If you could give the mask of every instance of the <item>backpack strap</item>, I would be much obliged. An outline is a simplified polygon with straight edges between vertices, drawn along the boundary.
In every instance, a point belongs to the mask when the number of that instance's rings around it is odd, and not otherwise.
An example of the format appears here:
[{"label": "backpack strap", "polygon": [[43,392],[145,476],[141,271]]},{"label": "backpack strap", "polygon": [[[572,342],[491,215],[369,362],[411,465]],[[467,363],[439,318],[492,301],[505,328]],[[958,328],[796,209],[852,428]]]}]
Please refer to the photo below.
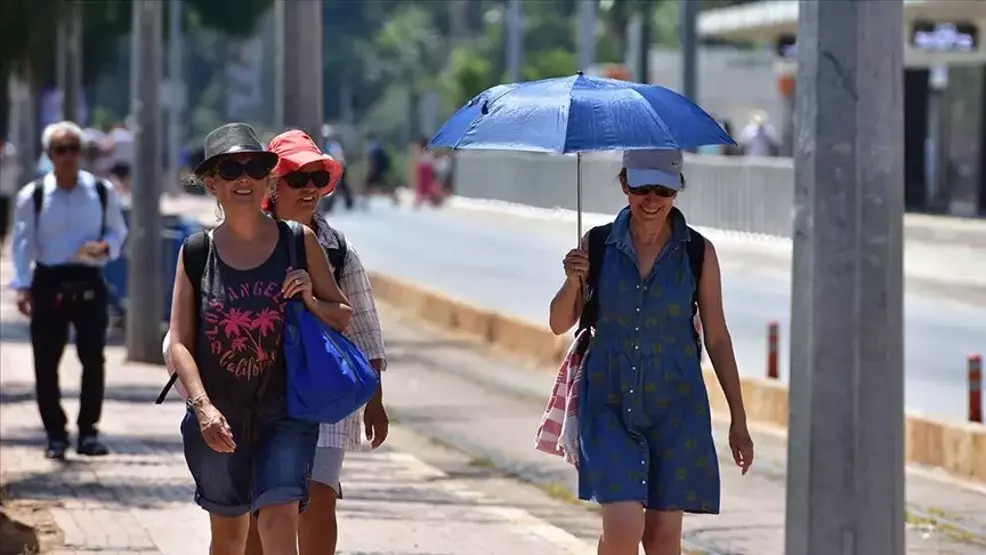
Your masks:
[{"label": "backpack strap", "polygon": [[333,273],[336,281],[341,287],[341,279],[348,251],[348,245],[345,237],[343,233],[331,227],[329,229],[334,235],[337,241],[338,246],[333,248],[326,249],[326,253],[329,261],[333,269]]},{"label": "backpack strap", "polygon": [[39,232],[40,214],[43,206],[44,196],[44,187],[43,180],[39,179],[32,182],[30,184],[33,188],[32,197],[33,203],[34,225],[34,236],[36,242]]},{"label": "backpack strap", "polygon": [[705,237],[689,226],[690,239],[686,244],[687,253],[690,268],[695,284],[695,290],[693,294],[693,315],[697,306],[697,301],[698,287],[701,281],[702,271],[704,263],[704,257],[706,245],[706,241]]},{"label": "backpack strap", "polygon": [[44,189],[43,180],[37,180],[30,183],[33,188],[33,193],[32,195],[35,221],[35,228],[37,228],[37,218],[39,217],[43,204]]},{"label": "backpack strap", "polygon": [[[194,300],[194,320],[196,324],[195,338],[198,342],[198,327],[200,320],[201,284],[210,248],[211,240],[208,229],[194,233],[185,240],[182,250],[182,261],[185,273],[193,288]],[[155,404],[162,404],[178,377],[177,371],[171,375],[155,401]]]},{"label": "backpack strap", "polygon": [[[108,200],[108,186],[104,180],[97,179],[94,184],[99,200],[101,208],[100,237],[101,239],[105,236],[106,228],[106,216]],[[37,234],[40,213],[43,207],[44,195],[44,184],[43,180],[36,180],[30,184],[34,187],[32,196],[35,222],[35,234]]]},{"label": "backpack strap", "polygon": [[[691,273],[694,279],[695,287],[692,296],[692,308],[691,313],[693,318],[697,314],[698,308],[698,294],[704,263],[704,257],[706,245],[706,238],[693,228],[687,227],[690,234],[690,240],[686,242],[686,247]],[[701,345],[700,339],[697,329],[692,328],[697,344]]]},{"label": "backpack strap", "polygon": [[292,269],[307,269],[307,260],[305,256],[306,250],[304,232],[304,228],[300,223],[293,221],[287,221],[282,223],[287,226],[291,232],[292,236],[288,244],[289,250],[289,264]]},{"label": "backpack strap", "polygon": [[598,289],[605,250],[606,240],[611,232],[613,223],[591,228],[588,234],[588,252],[590,265],[586,292],[587,298],[580,319],[578,331],[590,328],[594,328],[598,318],[599,306]]},{"label": "backpack strap", "polygon": [[101,215],[100,236],[101,240],[105,236],[106,230],[106,216],[108,200],[108,188],[106,182],[101,179],[97,179],[95,182],[95,187],[101,206]]}]

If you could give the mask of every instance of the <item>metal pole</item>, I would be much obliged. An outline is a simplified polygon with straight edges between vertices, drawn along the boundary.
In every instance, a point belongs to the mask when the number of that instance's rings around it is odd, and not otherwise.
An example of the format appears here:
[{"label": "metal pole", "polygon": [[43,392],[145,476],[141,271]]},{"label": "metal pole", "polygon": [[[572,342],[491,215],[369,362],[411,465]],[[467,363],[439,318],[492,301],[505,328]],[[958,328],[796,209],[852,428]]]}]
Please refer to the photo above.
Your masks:
[{"label": "metal pole", "polygon": [[582,154],[577,152],[577,229],[578,233],[576,246],[581,245],[583,233],[582,232],[582,195],[583,191],[582,184]]},{"label": "metal pole", "polygon": [[597,0],[579,0],[578,25],[578,38],[577,36],[579,70],[587,72],[591,66],[595,63],[596,39],[595,33]]},{"label": "metal pole", "polygon": [[506,34],[507,40],[506,49],[508,81],[513,82],[521,81],[521,69],[523,65],[523,29],[521,3],[520,0],[507,0],[506,21]]},{"label": "metal pole", "polygon": [[181,143],[181,116],[185,94],[185,89],[182,71],[182,33],[181,28],[182,6],[181,0],[169,0],[169,34],[168,43],[169,89],[168,126],[169,182],[166,191],[175,192],[179,190],[180,172],[179,152]]},{"label": "metal pole", "polygon": [[697,34],[696,30],[697,14],[700,6],[698,0],[679,0],[679,28],[682,58],[682,94],[693,101],[698,103],[697,88]]},{"label": "metal pole", "polygon": [[160,209],[161,171],[161,117],[160,86],[162,75],[162,39],[164,3],[157,0],[138,0],[133,3],[136,26],[133,30],[133,53],[136,59],[136,88],[132,93],[132,112],[135,122],[136,159],[133,169],[132,203],[127,251],[128,259],[128,297],[126,316],[126,343],[129,360],[162,363],[161,347],[164,304],[164,283]]},{"label": "metal pole", "polygon": [[638,66],[637,70],[638,82],[645,83],[649,83],[649,53],[651,38],[651,33],[653,12],[650,0],[644,0],[639,4],[640,14],[640,39],[638,45],[639,51],[637,59]]},{"label": "metal pole", "polygon": [[319,140],[323,123],[322,42],[322,2],[306,1],[284,1],[282,7],[284,14],[284,29],[281,34],[283,41],[283,109],[284,127],[304,129],[315,141]]},{"label": "metal pole", "polygon": [[798,80],[796,88],[799,129],[795,155],[795,211],[791,322],[791,361],[785,551],[787,555],[823,555],[840,554],[901,555],[905,551],[902,225],[903,203],[903,125],[902,0],[871,2],[835,2],[827,0],[801,0],[798,33]]},{"label": "metal pole", "polygon": [[63,113],[64,119],[77,122],[81,124],[79,110],[81,88],[82,84],[82,2],[65,2],[69,10],[65,17],[64,24],[66,35],[64,42],[67,51],[62,55],[64,59],[63,96]]}]

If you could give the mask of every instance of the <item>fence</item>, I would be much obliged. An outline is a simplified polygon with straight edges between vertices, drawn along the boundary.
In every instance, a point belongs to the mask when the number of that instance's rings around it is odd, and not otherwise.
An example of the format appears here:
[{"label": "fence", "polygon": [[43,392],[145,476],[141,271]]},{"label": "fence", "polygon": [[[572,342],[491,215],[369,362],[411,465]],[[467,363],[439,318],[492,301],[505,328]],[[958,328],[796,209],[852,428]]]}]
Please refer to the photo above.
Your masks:
[{"label": "fence", "polygon": [[[792,159],[784,158],[755,158],[702,155],[687,155],[685,163],[687,187],[676,201],[693,225],[784,237],[792,236],[794,168]],[[576,208],[576,160],[574,156],[547,155],[518,152],[463,151],[456,152],[455,190],[457,194],[467,197],[493,199],[547,208]],[[583,208],[586,212],[617,213],[626,203],[616,177],[621,166],[621,154],[608,152],[584,154],[582,163],[583,181]]]}]

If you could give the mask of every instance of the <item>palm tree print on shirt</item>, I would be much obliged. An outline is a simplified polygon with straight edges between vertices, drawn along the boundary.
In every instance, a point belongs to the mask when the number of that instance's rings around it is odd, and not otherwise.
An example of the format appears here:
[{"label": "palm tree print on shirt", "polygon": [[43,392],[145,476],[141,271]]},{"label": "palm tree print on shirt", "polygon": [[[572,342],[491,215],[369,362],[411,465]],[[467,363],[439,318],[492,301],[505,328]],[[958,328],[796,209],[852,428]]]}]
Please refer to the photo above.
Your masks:
[{"label": "palm tree print on shirt", "polygon": [[210,353],[218,359],[218,365],[237,378],[250,380],[263,374],[272,364],[281,346],[283,333],[284,301],[278,288],[274,288],[275,294],[266,282],[253,287],[245,287],[240,291],[250,291],[247,295],[228,295],[224,298],[210,299],[204,314],[204,333],[209,342]]}]

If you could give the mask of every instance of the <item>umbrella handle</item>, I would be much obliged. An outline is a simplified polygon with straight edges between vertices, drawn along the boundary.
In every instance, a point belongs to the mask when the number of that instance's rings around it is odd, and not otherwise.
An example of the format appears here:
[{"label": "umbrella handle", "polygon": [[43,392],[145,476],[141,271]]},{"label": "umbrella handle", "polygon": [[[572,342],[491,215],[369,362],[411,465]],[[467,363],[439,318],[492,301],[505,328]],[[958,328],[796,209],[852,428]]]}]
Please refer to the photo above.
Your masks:
[{"label": "umbrella handle", "polygon": [[582,162],[581,153],[577,153],[577,230],[578,234],[577,239],[577,247],[581,248],[583,234],[582,231],[582,179],[581,164]]}]

